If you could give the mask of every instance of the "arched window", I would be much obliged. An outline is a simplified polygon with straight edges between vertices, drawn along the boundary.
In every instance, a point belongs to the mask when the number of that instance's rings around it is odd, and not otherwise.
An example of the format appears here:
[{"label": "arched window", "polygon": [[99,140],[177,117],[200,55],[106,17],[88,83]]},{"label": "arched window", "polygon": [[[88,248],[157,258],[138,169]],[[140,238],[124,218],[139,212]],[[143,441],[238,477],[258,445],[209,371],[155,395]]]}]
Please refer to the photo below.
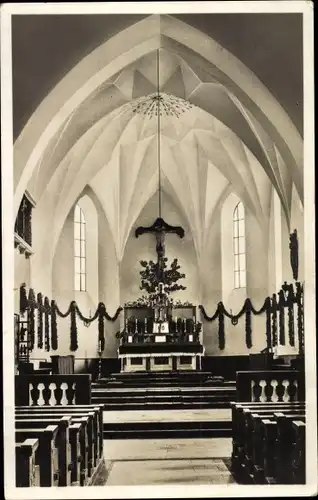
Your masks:
[{"label": "arched window", "polygon": [[86,291],[86,234],[85,219],[84,214],[81,208],[76,204],[74,212],[74,277],[75,279],[74,283],[74,287],[75,291]]},{"label": "arched window", "polygon": [[243,202],[239,202],[236,206],[233,213],[233,241],[234,263],[234,288],[242,288],[246,287],[246,260],[245,237],[245,214]]}]

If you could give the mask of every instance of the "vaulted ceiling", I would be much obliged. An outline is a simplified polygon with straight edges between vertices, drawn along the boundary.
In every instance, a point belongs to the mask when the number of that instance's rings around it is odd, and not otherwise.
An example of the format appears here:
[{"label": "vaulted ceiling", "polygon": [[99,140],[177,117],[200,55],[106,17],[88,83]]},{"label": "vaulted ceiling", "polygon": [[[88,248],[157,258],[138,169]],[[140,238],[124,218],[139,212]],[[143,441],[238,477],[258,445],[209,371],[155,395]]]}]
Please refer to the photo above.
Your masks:
[{"label": "vaulted ceiling", "polygon": [[[149,103],[158,90],[158,64],[162,115],[160,121],[160,160],[163,190],[172,197],[191,227],[194,243],[199,257],[208,236],[214,211],[227,192],[235,191],[261,225],[268,220],[272,186],[277,191],[287,218],[290,212],[291,193],[293,182],[302,198],[302,139],[292,120],[260,80],[239,60],[208,36],[171,16],[148,16],[102,44],[74,67],[59,83],[36,110],[15,143],[15,184],[16,208],[26,185],[37,201],[39,212],[52,218],[52,245],[54,249],[66,216],[86,186],[90,186],[100,201],[111,230],[118,260],[122,259],[129,234],[140,213],[158,188],[158,120],[155,114],[149,116],[135,111],[138,102]],[[164,111],[164,107],[183,110],[179,116]]]}]

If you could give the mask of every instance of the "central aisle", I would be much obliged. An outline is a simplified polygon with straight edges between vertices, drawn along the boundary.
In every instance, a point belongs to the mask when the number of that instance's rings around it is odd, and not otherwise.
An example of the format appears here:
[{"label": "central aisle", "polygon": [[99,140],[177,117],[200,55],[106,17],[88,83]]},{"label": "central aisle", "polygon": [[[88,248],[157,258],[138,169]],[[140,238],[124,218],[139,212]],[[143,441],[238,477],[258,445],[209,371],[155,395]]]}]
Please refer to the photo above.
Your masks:
[{"label": "central aisle", "polygon": [[176,484],[224,484],[235,483],[229,469],[232,443],[230,438],[205,438],[189,439],[146,439],[104,440],[104,452],[106,467],[94,484],[111,486]]}]

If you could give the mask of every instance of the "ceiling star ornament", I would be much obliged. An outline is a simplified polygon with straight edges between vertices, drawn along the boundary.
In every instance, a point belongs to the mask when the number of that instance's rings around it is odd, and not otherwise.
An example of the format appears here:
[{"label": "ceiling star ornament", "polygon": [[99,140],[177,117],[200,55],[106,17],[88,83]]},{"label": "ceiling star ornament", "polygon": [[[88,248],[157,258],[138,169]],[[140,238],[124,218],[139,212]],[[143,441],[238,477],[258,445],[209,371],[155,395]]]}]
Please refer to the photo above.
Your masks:
[{"label": "ceiling star ornament", "polygon": [[193,107],[191,103],[181,98],[165,93],[154,93],[140,98],[130,104],[131,106],[132,112],[143,116],[147,118],[151,118],[161,116],[171,116],[178,117],[189,110]]}]

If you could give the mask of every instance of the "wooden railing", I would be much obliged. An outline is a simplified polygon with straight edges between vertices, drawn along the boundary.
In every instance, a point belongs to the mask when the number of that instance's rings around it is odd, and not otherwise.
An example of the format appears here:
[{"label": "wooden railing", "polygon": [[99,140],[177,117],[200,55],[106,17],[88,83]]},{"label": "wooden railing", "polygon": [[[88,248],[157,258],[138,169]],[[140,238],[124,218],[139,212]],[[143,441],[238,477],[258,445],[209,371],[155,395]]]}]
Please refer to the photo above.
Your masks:
[{"label": "wooden railing", "polygon": [[272,371],[239,371],[236,375],[236,400],[239,402],[280,402],[305,401],[305,394],[304,373],[294,370],[274,370]]},{"label": "wooden railing", "polygon": [[24,406],[28,405],[37,406],[46,406],[91,404],[91,374],[59,375],[23,375],[15,376],[15,404],[18,406]]}]

